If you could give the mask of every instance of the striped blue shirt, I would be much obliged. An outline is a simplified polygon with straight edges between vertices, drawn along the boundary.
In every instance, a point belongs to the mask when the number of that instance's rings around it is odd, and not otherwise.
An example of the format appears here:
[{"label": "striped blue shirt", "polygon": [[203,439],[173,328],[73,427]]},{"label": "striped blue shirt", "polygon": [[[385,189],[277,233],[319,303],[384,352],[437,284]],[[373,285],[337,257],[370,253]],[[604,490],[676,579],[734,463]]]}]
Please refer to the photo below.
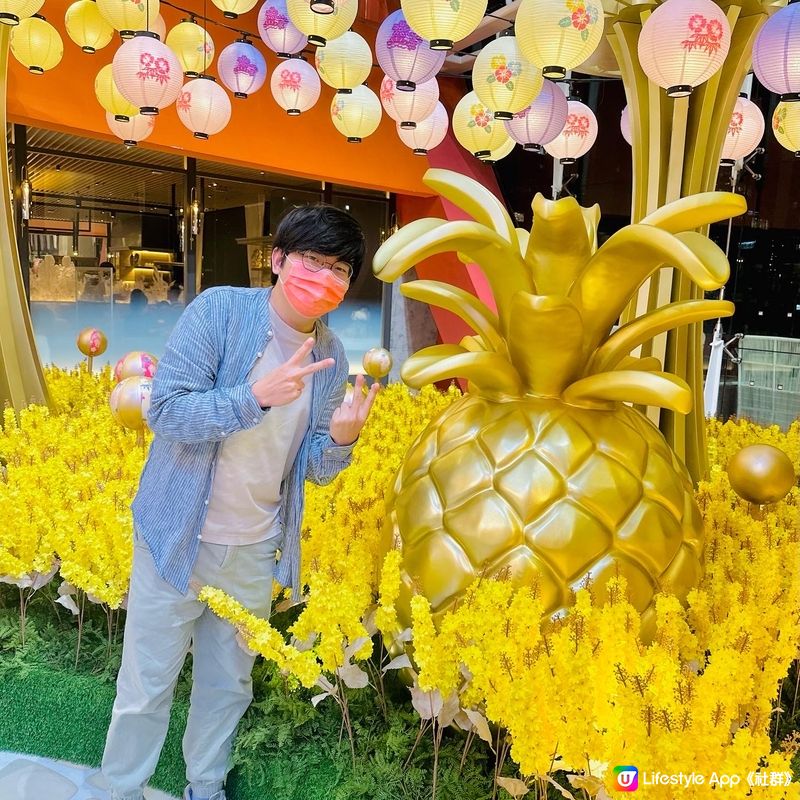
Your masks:
[{"label": "striped blue shirt", "polygon": [[[147,542],[160,576],[185,594],[197,555],[221,441],[233,433],[257,426],[265,414],[254,397],[247,376],[271,339],[269,290],[220,287],[205,290],[187,307],[169,338],[154,379],[148,423],[155,435],[132,507],[136,534]],[[293,465],[282,486],[280,518],[283,530],[280,559],[274,576],[282,585],[291,587],[294,598],[300,597],[300,532],[306,479],[324,486],[351,462],[352,446],[337,446],[329,436],[330,417],[343,401],[349,365],[341,342],[322,322],[316,324],[313,361],[334,357],[336,366],[314,373],[309,426]]]}]

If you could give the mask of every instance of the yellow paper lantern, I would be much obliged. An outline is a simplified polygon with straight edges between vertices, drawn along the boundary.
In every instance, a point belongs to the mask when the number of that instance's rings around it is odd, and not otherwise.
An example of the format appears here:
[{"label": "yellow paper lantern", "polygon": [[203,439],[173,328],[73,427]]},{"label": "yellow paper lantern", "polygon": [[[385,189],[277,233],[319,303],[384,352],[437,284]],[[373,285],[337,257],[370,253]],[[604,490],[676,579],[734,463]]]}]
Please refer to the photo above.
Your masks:
[{"label": "yellow paper lantern", "polygon": [[219,9],[223,11],[223,16],[228,19],[236,19],[239,15],[244,14],[251,10],[256,4],[257,0],[211,0]]},{"label": "yellow paper lantern", "polygon": [[401,7],[409,27],[424,39],[429,40],[431,50],[451,50],[455,42],[462,40],[475,30],[483,18],[488,5],[487,0],[401,0]]},{"label": "yellow paper lantern", "polygon": [[369,76],[372,68],[372,53],[368,43],[362,36],[352,31],[346,32],[328,43],[326,47],[317,49],[315,53],[315,64],[322,81],[338,90],[346,90],[351,89],[365,82]]},{"label": "yellow paper lantern", "polygon": [[509,136],[506,142],[493,150],[488,157],[484,159],[487,163],[494,163],[508,156],[514,149],[517,144],[514,139]]},{"label": "yellow paper lantern", "polygon": [[44,3],[44,0],[0,0],[0,23],[15,27],[21,20],[29,17],[38,12]]},{"label": "yellow paper lantern", "polygon": [[117,121],[126,122],[132,117],[139,113],[139,108],[128,101],[119,91],[114,81],[112,64],[108,64],[99,71],[95,80],[95,93],[99,103],[105,111],[113,115]]},{"label": "yellow paper lantern", "polygon": [[480,99],[495,110],[495,119],[512,119],[514,114],[529,106],[542,89],[544,79],[541,74],[521,53],[516,37],[512,36],[504,36],[492,41],[482,48],[473,66],[472,77],[473,88]]},{"label": "yellow paper lantern", "polygon": [[358,0],[337,0],[335,7],[330,14],[322,14],[316,13],[311,9],[309,0],[287,0],[287,12],[293,25],[304,34],[308,36],[308,42],[319,47],[324,47],[329,42],[343,35],[353,24],[356,18],[358,7]]},{"label": "yellow paper lantern", "polygon": [[800,103],[789,101],[785,101],[778,104],[773,115],[772,125],[775,136],[779,143],[785,148],[794,153],[796,157],[800,158]]},{"label": "yellow paper lantern", "polygon": [[483,160],[488,159],[495,150],[506,143],[509,137],[503,123],[494,119],[494,110],[482,102],[474,91],[465,95],[456,106],[452,119],[453,132],[461,145],[475,156]]},{"label": "yellow paper lantern", "polygon": [[34,74],[42,74],[46,71],[53,68],[60,62],[63,55],[63,42],[57,30],[40,15],[35,16],[20,20],[17,26],[12,29],[10,37],[10,45],[13,55]]},{"label": "yellow paper lantern", "polygon": [[515,29],[521,51],[546,77],[556,79],[565,77],[566,71],[579,65],[591,56],[601,41],[604,27],[603,7],[599,0],[522,0],[517,13]]},{"label": "yellow paper lantern", "polygon": [[336,94],[331,105],[331,115],[334,125],[338,131],[347,137],[347,141],[351,143],[359,143],[364,138],[374,133],[380,122],[382,114],[381,104],[377,95],[366,86],[361,85],[354,88],[350,94]]},{"label": "yellow paper lantern", "polygon": [[94,0],[78,0],[67,8],[65,16],[65,28],[71,39],[86,53],[92,54],[109,44],[114,34],[114,29],[106,19],[101,14]]},{"label": "yellow paper lantern", "polygon": [[175,54],[186,76],[195,77],[205,73],[213,60],[215,52],[215,45],[209,33],[192,19],[182,21],[170,30],[166,37],[166,44]]},{"label": "yellow paper lantern", "polygon": [[98,9],[102,15],[120,34],[124,38],[131,38],[136,31],[152,30],[156,19],[159,14],[159,0],[140,0],[136,3],[125,0],[97,0]]}]

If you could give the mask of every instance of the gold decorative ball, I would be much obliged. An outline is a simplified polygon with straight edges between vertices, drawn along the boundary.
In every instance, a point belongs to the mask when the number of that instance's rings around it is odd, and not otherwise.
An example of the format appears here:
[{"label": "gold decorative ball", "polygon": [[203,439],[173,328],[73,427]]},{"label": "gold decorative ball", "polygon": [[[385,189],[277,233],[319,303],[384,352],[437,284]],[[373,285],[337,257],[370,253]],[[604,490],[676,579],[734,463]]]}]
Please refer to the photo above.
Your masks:
[{"label": "gold decorative ball", "polygon": [[375,379],[380,379],[388,375],[392,368],[393,360],[391,353],[386,348],[372,348],[365,353],[363,360],[363,365],[364,369],[369,376]]},{"label": "gold decorative ball", "polygon": [[796,477],[792,463],[786,453],[771,445],[759,444],[745,447],[733,456],[728,462],[727,469],[731,485],[735,492],[746,501],[760,505],[777,502],[783,498],[796,483]]},{"label": "gold decorative ball", "polygon": [[115,381],[119,382],[129,377],[137,377],[153,378],[155,374],[158,362],[157,358],[151,354],[141,351],[133,351],[128,353],[119,360],[115,366],[114,371]]},{"label": "gold decorative ball", "polygon": [[103,354],[107,350],[108,341],[106,335],[99,329],[92,327],[87,327],[79,332],[76,343],[79,350],[82,354],[88,357],[95,357]]},{"label": "gold decorative ball", "polygon": [[109,400],[112,415],[116,421],[124,427],[137,431],[143,430],[147,423],[147,413],[149,409],[152,387],[152,379],[137,376],[122,379],[112,390]]}]

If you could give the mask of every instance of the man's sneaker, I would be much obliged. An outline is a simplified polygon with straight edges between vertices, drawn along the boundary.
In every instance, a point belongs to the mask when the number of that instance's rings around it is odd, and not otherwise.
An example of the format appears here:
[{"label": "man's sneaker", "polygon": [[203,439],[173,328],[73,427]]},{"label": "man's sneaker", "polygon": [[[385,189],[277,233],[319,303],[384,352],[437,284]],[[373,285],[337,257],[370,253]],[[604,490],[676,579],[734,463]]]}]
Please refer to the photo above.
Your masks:
[{"label": "man's sneaker", "polygon": [[226,800],[226,795],[224,789],[216,792],[208,798],[199,798],[194,796],[189,785],[184,789],[183,800]]}]

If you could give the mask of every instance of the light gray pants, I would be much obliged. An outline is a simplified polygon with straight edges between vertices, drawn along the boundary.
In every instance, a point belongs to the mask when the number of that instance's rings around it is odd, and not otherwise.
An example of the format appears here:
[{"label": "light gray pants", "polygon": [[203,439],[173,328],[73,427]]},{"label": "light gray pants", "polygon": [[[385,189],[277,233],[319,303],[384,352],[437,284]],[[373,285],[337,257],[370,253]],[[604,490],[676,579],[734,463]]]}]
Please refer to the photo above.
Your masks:
[{"label": "light gray pants", "polygon": [[[102,772],[111,787],[113,800],[142,800],[144,787],[154,772],[166,736],[175,685],[191,642],[193,655],[193,678],[189,712],[183,745],[188,780],[195,795],[209,796],[223,787],[228,768],[228,760],[237,725],[252,699],[251,671],[255,660],[237,641],[235,629],[198,601],[196,591],[191,586],[185,596],[158,575],[148,545],[136,536],[121,665],[117,682],[117,691],[102,762]],[[191,582],[221,588],[258,616],[269,617],[276,544],[275,538],[251,545],[220,545],[201,542]]]}]

